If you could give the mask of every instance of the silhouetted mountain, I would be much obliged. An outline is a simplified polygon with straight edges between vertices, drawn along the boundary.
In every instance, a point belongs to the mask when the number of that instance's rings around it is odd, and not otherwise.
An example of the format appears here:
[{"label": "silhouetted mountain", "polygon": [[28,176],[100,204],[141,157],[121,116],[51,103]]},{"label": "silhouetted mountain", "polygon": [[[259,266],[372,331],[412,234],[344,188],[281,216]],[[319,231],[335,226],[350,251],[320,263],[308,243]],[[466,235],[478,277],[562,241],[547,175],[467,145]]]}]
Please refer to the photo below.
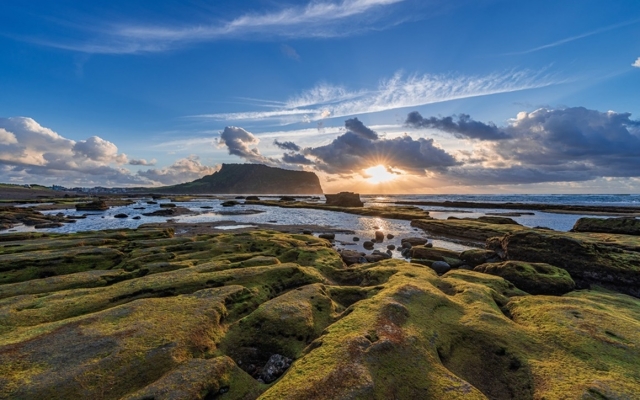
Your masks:
[{"label": "silhouetted mountain", "polygon": [[155,189],[154,191],[167,193],[200,194],[208,193],[213,194],[322,194],[323,192],[317,175],[312,172],[288,170],[259,164],[223,164],[221,169],[217,172],[194,181],[182,184]]}]

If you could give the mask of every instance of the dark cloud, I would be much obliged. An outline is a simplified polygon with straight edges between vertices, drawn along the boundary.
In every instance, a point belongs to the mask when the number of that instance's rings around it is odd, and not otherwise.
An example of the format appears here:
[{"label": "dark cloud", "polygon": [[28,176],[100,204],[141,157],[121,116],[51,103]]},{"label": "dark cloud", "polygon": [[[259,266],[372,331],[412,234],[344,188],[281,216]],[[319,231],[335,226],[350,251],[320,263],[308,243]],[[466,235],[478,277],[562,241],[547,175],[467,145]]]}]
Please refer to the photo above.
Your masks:
[{"label": "dark cloud", "polygon": [[335,139],[332,143],[320,147],[304,149],[305,155],[314,157],[316,161],[316,167],[329,173],[354,173],[375,165],[380,164],[414,174],[424,174],[426,170],[439,170],[457,164],[456,160],[444,150],[435,146],[432,139],[420,138],[416,140],[407,135],[392,139],[370,140],[349,131]]},{"label": "dark cloud", "polygon": [[129,165],[142,166],[155,166],[156,162],[157,162],[156,159],[151,159],[153,160],[148,161],[145,159],[133,159],[129,160]]},{"label": "dark cloud", "polygon": [[346,129],[366,139],[375,140],[379,138],[376,132],[367,127],[360,121],[356,118],[354,118],[345,120],[345,125]]},{"label": "dark cloud", "polygon": [[274,140],[273,144],[283,150],[295,151],[299,151],[301,150],[300,146],[299,146],[293,142],[290,141],[280,142],[276,139],[277,140]]},{"label": "dark cloud", "polygon": [[311,165],[315,164],[314,163],[313,161],[305,157],[304,155],[291,153],[292,154],[285,153],[282,158],[282,161],[289,164]]},{"label": "dark cloud", "polygon": [[487,124],[471,119],[469,115],[465,114],[461,114],[457,116],[457,121],[451,116],[440,118],[433,117],[427,118],[423,118],[419,112],[415,111],[408,114],[406,121],[406,125],[414,128],[426,128],[435,129],[450,133],[459,138],[464,138],[484,140],[500,140],[510,138],[509,134],[502,130],[492,123]]},{"label": "dark cloud", "polygon": [[530,113],[522,112],[504,130],[509,134],[510,139],[488,143],[477,152],[482,155],[484,168],[480,166],[454,168],[448,171],[449,176],[459,180],[460,184],[508,184],[583,181],[604,177],[640,177],[640,121],[632,120],[629,113],[602,112],[581,107],[554,110],[540,109]]}]

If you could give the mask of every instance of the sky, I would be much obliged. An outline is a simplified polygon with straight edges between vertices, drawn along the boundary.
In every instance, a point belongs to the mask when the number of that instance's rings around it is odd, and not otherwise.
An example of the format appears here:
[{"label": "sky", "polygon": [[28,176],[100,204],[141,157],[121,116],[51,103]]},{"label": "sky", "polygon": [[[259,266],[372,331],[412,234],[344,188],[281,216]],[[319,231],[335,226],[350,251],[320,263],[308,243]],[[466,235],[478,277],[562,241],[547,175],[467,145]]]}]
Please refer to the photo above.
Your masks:
[{"label": "sky", "polygon": [[302,1],[264,0],[176,0],[87,2],[80,0],[1,0],[0,5],[0,183],[124,187],[169,185],[193,180],[217,171],[222,163],[256,163],[317,172],[326,193],[345,190],[374,193],[640,193],[640,2],[636,0],[324,0]]}]

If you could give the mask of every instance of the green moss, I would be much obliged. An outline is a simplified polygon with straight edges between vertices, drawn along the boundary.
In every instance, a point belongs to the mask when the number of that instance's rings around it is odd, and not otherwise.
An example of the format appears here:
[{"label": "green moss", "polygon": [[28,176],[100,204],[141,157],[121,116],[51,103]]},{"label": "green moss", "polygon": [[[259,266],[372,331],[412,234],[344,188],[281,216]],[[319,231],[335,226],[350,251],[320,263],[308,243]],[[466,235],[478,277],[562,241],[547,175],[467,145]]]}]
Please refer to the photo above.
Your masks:
[{"label": "green moss", "polygon": [[528,293],[536,294],[561,295],[567,293],[575,288],[575,283],[567,271],[544,263],[530,263],[518,261],[508,261],[501,263],[496,263],[482,264],[474,268],[475,271],[502,277]]}]

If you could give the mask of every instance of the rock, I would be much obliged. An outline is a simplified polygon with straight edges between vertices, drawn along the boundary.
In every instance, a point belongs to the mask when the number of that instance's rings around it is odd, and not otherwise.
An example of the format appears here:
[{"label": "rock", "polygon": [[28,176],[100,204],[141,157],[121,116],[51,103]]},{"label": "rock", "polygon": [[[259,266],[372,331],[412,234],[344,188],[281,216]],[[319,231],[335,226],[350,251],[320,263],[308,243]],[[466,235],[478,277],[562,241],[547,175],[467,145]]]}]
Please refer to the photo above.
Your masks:
[{"label": "rock", "polygon": [[119,213],[119,214],[114,215],[114,218],[125,219],[123,218],[128,218],[128,215],[123,213]]},{"label": "rock", "polygon": [[401,239],[401,243],[404,248],[404,244],[407,243],[412,246],[421,245],[425,245],[428,241],[429,240],[424,238],[418,237],[407,237],[409,238],[405,238]]},{"label": "rock", "polygon": [[410,256],[410,249],[406,248],[405,248],[401,251],[401,255],[405,258],[409,258]]},{"label": "rock", "polygon": [[246,201],[260,201],[260,198],[257,196],[247,196],[246,199]]},{"label": "rock", "polygon": [[392,239],[395,237],[393,234],[390,233],[386,235],[387,239],[391,240]]},{"label": "rock", "polygon": [[305,235],[312,235],[313,232],[310,230],[304,230],[301,232]]},{"label": "rock", "polygon": [[367,241],[363,242],[363,247],[368,250],[370,250],[374,248],[374,243],[371,241]]},{"label": "rock", "polygon": [[569,233],[553,231],[535,230],[527,230],[506,235],[498,240],[487,241],[487,246],[495,250],[498,245],[497,252],[502,254],[502,258],[506,260],[514,260],[535,263],[547,263],[566,270],[575,282],[578,288],[587,288],[592,283],[640,298],[640,248],[636,241],[627,242],[626,238],[632,237],[622,235],[618,238],[613,235],[608,236],[606,242],[599,240],[597,234],[581,233]]},{"label": "rock", "polygon": [[390,257],[392,257],[392,253],[391,249],[388,249],[385,253]]},{"label": "rock", "polygon": [[325,194],[326,202],[325,204],[330,206],[349,207],[363,207],[364,205],[360,198],[358,193],[348,192],[341,192],[337,194]]},{"label": "rock", "polygon": [[233,200],[228,200],[230,201],[226,201],[222,203],[221,202],[221,206],[226,207],[231,207],[235,206],[239,204],[238,202]]},{"label": "rock", "polygon": [[210,206],[202,206],[199,208],[206,209],[211,209],[214,207]]},{"label": "rock", "polygon": [[326,239],[331,241],[335,239],[335,234],[333,233],[323,233],[318,235],[319,238]]},{"label": "rock", "polygon": [[177,207],[173,208],[166,208],[147,213],[141,214],[144,216],[157,216],[161,217],[174,216],[183,215],[193,213],[189,209],[182,207]]},{"label": "rock", "polygon": [[391,244],[387,246],[387,249],[390,250],[395,250],[396,246],[392,244]]},{"label": "rock", "polygon": [[519,225],[488,223],[476,220],[459,219],[455,220],[432,220],[418,219],[411,222],[411,226],[419,227],[430,234],[439,236],[456,238],[457,239],[461,238],[484,243],[485,240],[491,237],[500,236],[514,232],[529,230],[530,229]]},{"label": "rock", "polygon": [[273,354],[269,359],[258,375],[257,378],[268,384],[274,381],[279,377],[291,366],[292,360],[288,358],[278,354]]},{"label": "rock", "polygon": [[244,199],[247,197],[243,196],[236,196],[235,199]]},{"label": "rock", "polygon": [[549,264],[543,263],[530,263],[518,261],[507,261],[502,263],[494,263],[482,264],[475,267],[474,271],[485,273],[502,277],[512,283],[518,288],[528,293],[536,295],[562,295],[575,289],[575,283],[567,271]]},{"label": "rock", "polygon": [[594,218],[584,217],[577,220],[571,231],[574,232],[590,232],[609,233],[633,235],[640,235],[640,219],[633,217],[607,218]]},{"label": "rock", "polygon": [[147,201],[146,203],[149,205],[155,205],[159,203],[156,201]]},{"label": "rock", "polygon": [[423,246],[413,246],[410,250],[410,254],[411,258],[412,258],[436,261],[442,261],[447,262],[450,266],[455,267],[463,264],[463,262],[460,258],[459,253],[448,249],[434,247],[430,248]]},{"label": "rock", "polygon": [[296,201],[296,199],[295,197],[287,196],[282,196],[281,198],[280,196],[280,201],[285,202],[292,202]]},{"label": "rock", "polygon": [[340,252],[340,256],[347,266],[355,264],[366,263],[367,261],[364,253],[359,252],[352,250],[343,250]]},{"label": "rock", "polygon": [[507,217],[493,216],[482,216],[477,218],[478,221],[493,224],[519,225],[521,225],[512,219]]},{"label": "rock", "polygon": [[54,222],[49,222],[45,223],[34,225],[34,228],[37,229],[45,229],[62,227],[63,225],[62,223]]},{"label": "rock", "polygon": [[132,209],[137,210],[143,210],[146,208],[144,207],[135,207]]},{"label": "rock", "polygon": [[131,219],[137,220],[140,220],[141,218],[141,216],[136,216]]},{"label": "rock", "polygon": [[352,241],[356,242],[360,241],[360,238],[358,237],[354,237],[353,236]]},{"label": "rock", "polygon": [[401,248],[402,247],[404,249],[410,249],[412,248],[412,244],[409,242],[402,242]]},{"label": "rock", "polygon": [[81,211],[104,211],[109,209],[109,207],[104,200],[97,200],[92,202],[84,203],[79,203],[75,205],[76,210]]},{"label": "rock", "polygon": [[378,230],[379,231],[375,231],[375,238],[376,242],[383,242],[385,237],[383,232]]},{"label": "rock", "polygon": [[175,208],[176,206],[176,204],[172,203],[163,203],[159,205],[162,208]]},{"label": "rock", "polygon": [[441,275],[451,270],[451,266],[446,262],[442,261],[435,261],[429,266],[440,275]]},{"label": "rock", "polygon": [[385,253],[379,252],[375,253],[374,253],[367,255],[364,256],[367,262],[372,263],[378,262],[387,259],[391,258],[391,256]]},{"label": "rock", "polygon": [[481,264],[497,262],[502,261],[498,255],[495,251],[491,250],[477,249],[463,251],[460,255],[460,259],[461,259],[470,266],[474,267]]}]

